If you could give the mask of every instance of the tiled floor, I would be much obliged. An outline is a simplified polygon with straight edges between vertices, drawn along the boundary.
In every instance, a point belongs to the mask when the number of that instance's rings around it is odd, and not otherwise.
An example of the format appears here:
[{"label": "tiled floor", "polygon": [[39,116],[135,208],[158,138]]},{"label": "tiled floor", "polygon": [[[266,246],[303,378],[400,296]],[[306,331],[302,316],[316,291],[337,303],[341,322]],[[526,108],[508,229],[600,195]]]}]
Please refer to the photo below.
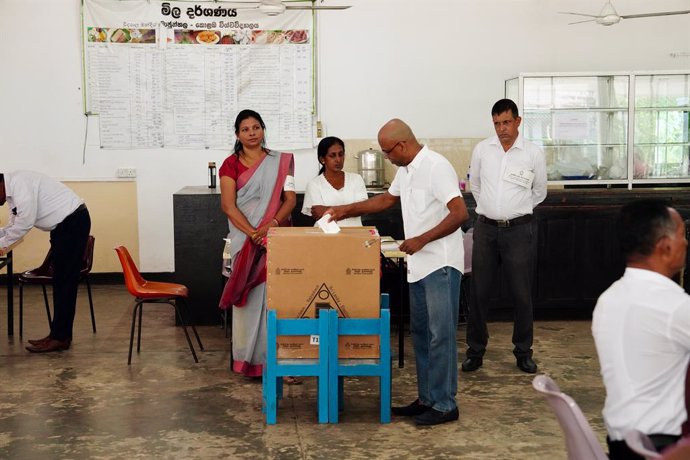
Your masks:
[{"label": "tiled floor", "polygon": [[[303,385],[286,387],[286,396],[279,408],[278,425],[266,427],[261,413],[261,383],[228,372],[230,342],[219,327],[199,327],[206,351],[200,353],[200,364],[194,364],[181,329],[173,326],[172,310],[163,306],[145,307],[141,355],[135,355],[131,366],[126,366],[132,301],[123,286],[94,286],[94,294],[98,332],[92,335],[85,292],[80,292],[73,346],[69,351],[45,355],[32,355],[24,350],[26,338],[41,338],[48,330],[40,290],[28,289],[24,339],[7,337],[5,296],[0,295],[0,458],[16,459],[207,458],[344,459],[386,458],[443,459],[566,459],[561,430],[546,402],[531,388],[532,377],[517,370],[511,351],[511,323],[491,323],[491,339],[482,370],[469,374],[460,373],[458,397],[460,422],[429,428],[418,428],[409,420],[396,418],[388,425],[378,424],[377,381],[365,378],[346,381],[345,410],[338,425],[316,424],[316,381],[307,378]],[[542,372],[547,373],[578,402],[603,443],[605,435],[601,416],[604,394],[588,322],[539,322],[535,329],[535,358]],[[413,355],[408,337],[405,369],[393,369],[393,404],[406,404],[416,397]],[[464,351],[464,329],[458,331],[459,348]]]}]

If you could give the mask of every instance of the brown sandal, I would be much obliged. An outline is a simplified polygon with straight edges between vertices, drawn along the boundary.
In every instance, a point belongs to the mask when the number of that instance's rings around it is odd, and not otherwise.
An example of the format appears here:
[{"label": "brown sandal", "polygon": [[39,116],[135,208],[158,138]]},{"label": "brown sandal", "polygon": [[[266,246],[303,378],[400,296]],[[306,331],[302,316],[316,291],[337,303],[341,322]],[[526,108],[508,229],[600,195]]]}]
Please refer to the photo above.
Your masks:
[{"label": "brown sandal", "polygon": [[283,378],[283,382],[288,385],[300,385],[303,383],[302,380],[297,377],[291,376],[286,376]]}]

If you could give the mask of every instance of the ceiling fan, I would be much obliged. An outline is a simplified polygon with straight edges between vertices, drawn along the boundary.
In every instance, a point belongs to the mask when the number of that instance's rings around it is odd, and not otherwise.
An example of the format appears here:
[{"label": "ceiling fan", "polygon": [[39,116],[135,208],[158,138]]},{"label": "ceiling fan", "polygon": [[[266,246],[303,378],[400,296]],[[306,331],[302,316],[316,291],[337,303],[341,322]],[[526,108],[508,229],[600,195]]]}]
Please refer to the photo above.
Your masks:
[{"label": "ceiling fan", "polygon": [[569,25],[590,22],[595,22],[600,25],[609,26],[616,24],[622,19],[627,19],[674,15],[686,14],[690,13],[690,10],[686,10],[662,12],[649,13],[625,15],[619,15],[615,9],[611,1],[608,0],[598,15],[594,15],[574,12],[561,12],[561,14],[567,14],[593,18],[569,23]]},{"label": "ceiling fan", "polygon": [[283,1],[279,0],[257,0],[259,1],[237,2],[237,5],[249,5],[247,6],[238,6],[237,9],[255,9],[267,15],[272,16],[280,15],[287,10],[342,10],[350,8],[350,6],[314,5],[314,1],[311,1],[311,5],[298,5],[286,4],[296,2],[303,3],[310,0],[287,0]]}]

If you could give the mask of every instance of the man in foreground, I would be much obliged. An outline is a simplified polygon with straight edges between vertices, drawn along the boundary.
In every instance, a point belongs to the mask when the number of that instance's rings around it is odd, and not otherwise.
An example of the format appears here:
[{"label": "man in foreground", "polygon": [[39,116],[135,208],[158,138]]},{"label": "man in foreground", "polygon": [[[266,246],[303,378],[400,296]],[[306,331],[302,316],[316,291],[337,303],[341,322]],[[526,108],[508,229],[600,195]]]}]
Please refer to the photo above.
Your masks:
[{"label": "man in foreground", "polygon": [[650,436],[658,450],[676,442],[681,434],[681,425],[687,417],[684,401],[686,371],[690,357],[690,298],[681,287],[671,280],[685,265],[687,246],[684,223],[678,212],[661,200],[643,200],[624,205],[617,222],[617,234],[627,266],[623,277],[610,286],[599,298],[593,314],[592,329],[607,395],[603,412],[608,434],[607,439],[611,459],[640,459],[626,445],[624,438],[629,430],[638,430]]}]

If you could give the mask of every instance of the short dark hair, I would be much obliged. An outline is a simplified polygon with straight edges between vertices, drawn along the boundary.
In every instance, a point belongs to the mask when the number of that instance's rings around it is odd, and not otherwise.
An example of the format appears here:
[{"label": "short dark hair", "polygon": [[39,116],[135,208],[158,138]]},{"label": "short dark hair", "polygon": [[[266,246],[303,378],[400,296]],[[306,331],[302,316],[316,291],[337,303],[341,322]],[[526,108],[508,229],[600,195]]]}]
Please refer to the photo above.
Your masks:
[{"label": "short dark hair", "polygon": [[492,108],[491,115],[496,116],[508,111],[512,113],[513,117],[516,118],[519,116],[517,105],[510,99],[501,99],[494,104]]},{"label": "short dark hair", "polygon": [[676,229],[676,225],[669,211],[669,203],[664,200],[656,199],[645,199],[628,203],[622,207],[616,223],[616,230],[621,250],[626,259],[632,256],[647,256],[652,253],[656,244],[662,237],[673,233]]},{"label": "short dark hair", "polygon": [[[319,142],[317,149],[317,159],[320,160],[326,156],[328,152],[328,149],[334,145],[339,145],[345,149],[344,142],[340,138],[332,136],[324,138]],[[319,175],[325,173],[325,165],[322,164],[319,171]]]}]

